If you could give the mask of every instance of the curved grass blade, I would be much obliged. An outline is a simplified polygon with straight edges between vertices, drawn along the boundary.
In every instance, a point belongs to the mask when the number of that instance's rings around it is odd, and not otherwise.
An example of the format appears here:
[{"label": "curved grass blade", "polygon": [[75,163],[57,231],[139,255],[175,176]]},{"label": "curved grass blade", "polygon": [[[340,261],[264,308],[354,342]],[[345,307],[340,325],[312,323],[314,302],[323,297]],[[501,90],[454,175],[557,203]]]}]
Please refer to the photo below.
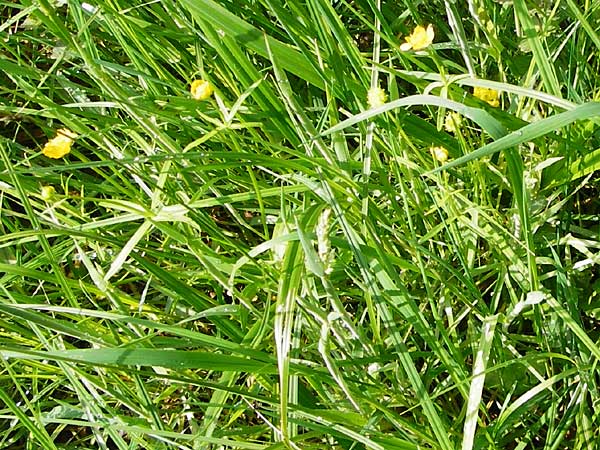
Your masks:
[{"label": "curved grass blade", "polygon": [[542,41],[541,34],[535,28],[531,17],[531,13],[524,0],[514,0],[514,6],[515,12],[518,19],[522,26],[525,35],[531,47],[536,66],[537,66],[544,85],[551,94],[557,97],[561,97],[561,88],[553,65],[551,64],[552,60],[547,54]]},{"label": "curved grass blade", "polygon": [[464,164],[473,160],[478,159],[532,140],[538,137],[543,136],[572,123],[576,121],[589,119],[600,116],[600,102],[590,102],[581,105],[569,111],[563,112],[539,121],[528,125],[474,151],[469,154],[459,158],[429,172],[431,174]]},{"label": "curved grass blade", "polygon": [[504,126],[486,111],[478,108],[470,107],[455,101],[431,95],[415,95],[396,100],[385,104],[377,108],[370,109],[351,117],[324,131],[318,136],[322,137],[337,132],[356,124],[367,120],[383,113],[400,107],[407,106],[428,105],[446,108],[457,112],[474,121],[492,137],[496,139],[506,135],[507,131]]}]

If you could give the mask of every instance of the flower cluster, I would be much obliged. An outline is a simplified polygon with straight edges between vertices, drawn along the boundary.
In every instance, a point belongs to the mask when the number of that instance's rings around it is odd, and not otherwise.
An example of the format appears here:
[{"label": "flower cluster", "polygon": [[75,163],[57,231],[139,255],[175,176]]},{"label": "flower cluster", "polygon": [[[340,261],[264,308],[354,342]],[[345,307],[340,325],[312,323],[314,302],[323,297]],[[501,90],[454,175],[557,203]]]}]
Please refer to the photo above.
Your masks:
[{"label": "flower cluster", "polygon": [[445,117],[444,124],[444,128],[447,132],[455,134],[462,125],[463,121],[462,117],[459,113],[455,112],[448,112]]}]

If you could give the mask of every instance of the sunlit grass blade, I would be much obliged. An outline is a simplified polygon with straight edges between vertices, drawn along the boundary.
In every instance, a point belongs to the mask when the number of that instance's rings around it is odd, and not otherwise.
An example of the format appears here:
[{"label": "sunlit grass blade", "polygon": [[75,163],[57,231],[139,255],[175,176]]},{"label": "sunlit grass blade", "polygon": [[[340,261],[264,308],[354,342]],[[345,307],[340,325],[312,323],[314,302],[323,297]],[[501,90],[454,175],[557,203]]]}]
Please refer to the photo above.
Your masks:
[{"label": "sunlit grass blade", "polygon": [[80,349],[40,352],[28,350],[10,349],[0,350],[3,357],[10,358],[18,358],[38,360],[43,359],[84,363],[84,364],[104,366],[108,365],[121,366],[154,366],[174,369],[193,368],[200,368],[205,370],[224,371],[242,371],[254,373],[276,373],[276,369],[273,365],[244,358],[221,354],[217,354],[209,352],[135,348],[106,348],[102,349]]},{"label": "sunlit grass blade", "polygon": [[473,370],[473,376],[470,388],[463,431],[463,437],[461,450],[472,450],[473,446],[478,419],[478,415],[485,381],[485,372],[488,365],[488,360],[491,349],[494,336],[495,327],[498,319],[497,315],[484,319],[481,336],[474,359]]}]

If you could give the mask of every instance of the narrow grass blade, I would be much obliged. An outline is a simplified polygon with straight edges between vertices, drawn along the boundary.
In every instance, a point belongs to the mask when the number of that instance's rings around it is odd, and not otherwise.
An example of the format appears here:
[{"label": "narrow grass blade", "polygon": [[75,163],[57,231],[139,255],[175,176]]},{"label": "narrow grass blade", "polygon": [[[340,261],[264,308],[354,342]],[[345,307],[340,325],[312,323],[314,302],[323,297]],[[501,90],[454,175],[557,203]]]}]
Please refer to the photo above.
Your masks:
[{"label": "narrow grass blade", "polygon": [[481,335],[473,366],[473,375],[469,395],[463,431],[463,438],[461,450],[472,450],[476,431],[479,410],[485,379],[485,373],[494,336],[495,327],[498,320],[498,314],[485,319],[483,322]]},{"label": "narrow grass blade", "polygon": [[557,97],[562,97],[560,86],[556,73],[552,64],[552,60],[547,53],[544,47],[540,33],[535,30],[531,17],[530,12],[524,0],[514,0],[514,6],[516,15],[523,29],[523,31],[531,47],[537,67],[540,73],[544,85],[549,93]]},{"label": "narrow grass blade", "polygon": [[[509,83],[475,78],[463,75],[454,77],[450,77],[451,82],[460,86],[476,86],[483,87],[517,95],[523,97],[535,99],[566,110],[574,108],[577,104],[559,97],[537,90]],[[444,81],[440,74],[420,71],[403,70],[393,72],[407,79],[418,79],[441,82]],[[385,67],[381,67],[380,70],[385,70]]]},{"label": "narrow grass blade", "polygon": [[292,331],[297,300],[297,296],[300,288],[304,271],[303,255],[299,241],[289,241],[286,245],[285,256],[281,273],[277,298],[274,330],[275,345],[277,350],[277,362],[279,377],[279,385],[280,407],[279,411],[280,429],[283,441],[289,444],[291,427],[288,421],[288,405],[291,386],[290,362],[292,355]]},{"label": "narrow grass blade", "polygon": [[56,361],[65,361],[104,366],[143,366],[150,367],[154,366],[175,369],[182,369],[189,368],[218,371],[237,371],[249,373],[278,373],[275,365],[239,357],[209,352],[135,348],[116,348],[82,349],[42,352],[24,349],[5,349],[0,350],[0,355],[6,358],[16,358],[36,360],[45,359]]},{"label": "narrow grass blade", "polygon": [[512,420],[520,420],[517,412],[535,408],[537,401],[537,397],[550,392],[554,384],[563,380],[567,379],[575,374],[578,369],[572,368],[552,376],[529,389],[511,403],[502,411],[495,424],[494,431],[499,436],[512,426]]},{"label": "narrow grass blade", "polygon": [[267,353],[251,349],[234,342],[218,337],[212,336],[175,325],[168,325],[160,322],[137,318],[115,313],[78,308],[72,308],[40,304],[5,305],[0,303],[0,312],[30,321],[55,332],[83,339],[90,339],[90,336],[73,331],[71,326],[65,325],[62,319],[51,319],[41,314],[32,313],[28,310],[47,311],[55,313],[62,313],[66,315],[85,318],[96,318],[117,323],[121,325],[134,325],[152,330],[156,330],[189,340],[193,347],[203,347],[245,356],[255,361],[261,361],[267,364],[275,364],[275,357]]},{"label": "narrow grass blade", "polygon": [[555,310],[564,323],[575,335],[593,356],[598,360],[600,360],[600,348],[596,342],[594,342],[582,327],[573,319],[569,313],[553,296],[547,295],[546,298],[548,305],[554,310]]},{"label": "narrow grass blade", "polygon": [[462,21],[463,20],[460,16],[454,3],[450,1],[446,0],[444,1],[447,17],[453,33],[455,41],[457,42],[459,47],[469,74],[472,77],[476,77],[475,66],[470,51]]},{"label": "narrow grass blade", "polygon": [[[596,32],[594,28],[588,21],[585,16],[579,9],[576,3],[572,0],[566,0],[566,4],[570,10],[580,23],[596,47],[596,49],[600,49],[600,37]],[[590,15],[593,14],[593,9],[588,4],[586,9],[592,9]]]},{"label": "narrow grass blade", "polygon": [[152,228],[152,223],[149,221],[144,221],[131,237],[113,261],[109,269],[105,274],[103,278],[104,282],[108,282],[113,276],[117,274],[131,253],[139,242]]}]

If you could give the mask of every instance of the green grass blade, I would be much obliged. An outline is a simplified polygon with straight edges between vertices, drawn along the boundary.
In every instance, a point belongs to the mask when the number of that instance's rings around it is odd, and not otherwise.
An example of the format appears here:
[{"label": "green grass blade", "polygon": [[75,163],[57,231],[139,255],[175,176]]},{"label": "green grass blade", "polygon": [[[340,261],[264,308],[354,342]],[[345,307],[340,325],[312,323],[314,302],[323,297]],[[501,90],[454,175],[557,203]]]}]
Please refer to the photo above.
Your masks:
[{"label": "green grass blade", "polygon": [[82,349],[41,352],[29,350],[12,350],[4,349],[0,351],[3,357],[10,358],[20,358],[37,360],[46,359],[57,361],[63,361],[76,362],[91,365],[128,367],[129,366],[161,367],[173,369],[196,368],[200,369],[225,372],[230,371],[242,371],[250,373],[277,373],[277,369],[271,364],[239,357],[208,352],[136,348],[105,348],[101,349]]},{"label": "green grass blade", "polygon": [[539,32],[535,30],[534,25],[531,19],[530,13],[524,0],[514,0],[514,6],[516,15],[522,27],[528,42],[531,47],[536,65],[540,73],[544,86],[549,93],[557,97],[562,97],[560,85],[551,59],[544,48],[544,44]]}]

